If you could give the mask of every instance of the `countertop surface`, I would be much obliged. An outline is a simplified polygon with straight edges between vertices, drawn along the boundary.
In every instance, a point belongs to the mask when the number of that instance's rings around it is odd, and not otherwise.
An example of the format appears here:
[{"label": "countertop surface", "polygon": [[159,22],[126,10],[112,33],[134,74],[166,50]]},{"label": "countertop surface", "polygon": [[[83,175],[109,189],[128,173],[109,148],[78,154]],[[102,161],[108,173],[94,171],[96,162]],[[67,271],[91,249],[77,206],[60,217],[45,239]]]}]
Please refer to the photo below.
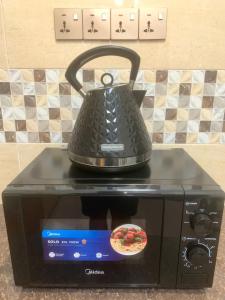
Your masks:
[{"label": "countertop surface", "polygon": [[[0,205],[0,300],[7,299],[13,300],[22,299],[52,299],[56,300],[60,299],[64,300],[75,299],[125,299],[134,300],[157,299],[157,300],[164,299],[181,299],[208,299],[219,300],[225,299],[225,223],[223,217],[223,222],[220,237],[216,268],[213,287],[209,289],[201,290],[178,290],[132,289],[96,289],[98,290],[88,289],[83,290],[77,289],[23,289],[14,285],[13,277],[4,220],[2,205]],[[223,189],[225,189],[225,146],[193,146],[189,145],[184,147],[187,152],[220,184]]]}]

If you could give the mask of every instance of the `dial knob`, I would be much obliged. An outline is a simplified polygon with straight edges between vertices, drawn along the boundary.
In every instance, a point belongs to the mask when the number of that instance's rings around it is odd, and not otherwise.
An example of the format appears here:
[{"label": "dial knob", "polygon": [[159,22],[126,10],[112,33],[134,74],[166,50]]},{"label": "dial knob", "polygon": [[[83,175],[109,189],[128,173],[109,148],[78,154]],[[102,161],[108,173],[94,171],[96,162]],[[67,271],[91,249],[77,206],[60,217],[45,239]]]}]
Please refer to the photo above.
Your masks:
[{"label": "dial knob", "polygon": [[205,236],[211,233],[212,221],[209,216],[205,213],[196,213],[191,219],[191,226],[196,234],[199,235]]},{"label": "dial knob", "polygon": [[197,266],[202,265],[206,265],[208,262],[209,256],[209,252],[208,248],[204,245],[200,244],[195,244],[193,245],[188,247],[187,253],[186,257],[187,256],[188,261],[192,263],[193,265]]}]

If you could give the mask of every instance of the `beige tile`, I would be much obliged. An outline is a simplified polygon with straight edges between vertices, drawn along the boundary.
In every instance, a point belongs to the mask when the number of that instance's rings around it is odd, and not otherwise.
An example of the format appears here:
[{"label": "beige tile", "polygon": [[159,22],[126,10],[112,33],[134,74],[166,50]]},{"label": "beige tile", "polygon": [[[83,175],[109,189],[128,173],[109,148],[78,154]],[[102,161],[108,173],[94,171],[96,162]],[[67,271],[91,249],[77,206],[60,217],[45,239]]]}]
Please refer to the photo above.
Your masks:
[{"label": "beige tile", "polygon": [[[7,54],[6,50],[5,35],[5,25],[3,20],[4,20],[3,12],[2,1],[0,1],[0,69],[7,69]],[[1,75],[0,73],[0,79],[1,77],[6,75],[2,73]]]},{"label": "beige tile", "polygon": [[189,110],[184,108],[178,108],[177,111],[177,120],[182,121],[187,121],[189,116]]},{"label": "beige tile", "polygon": [[153,70],[144,70],[143,73],[143,78],[145,83],[155,83],[156,81],[156,72]]},{"label": "beige tile", "polygon": [[119,76],[118,81],[121,83],[125,83],[129,82],[130,72],[130,70],[123,69],[125,70],[120,70],[119,72]]},{"label": "beige tile", "polygon": [[173,83],[175,84],[169,83],[167,85],[167,94],[170,95],[179,95],[179,84]]},{"label": "beige tile", "polygon": [[22,69],[21,72],[22,77],[23,81],[32,82],[34,81],[34,76],[33,69]]},{"label": "beige tile", "polygon": [[201,96],[203,94],[204,84],[200,83],[193,83],[191,89],[191,95],[194,96]]},{"label": "beige tile", "polygon": [[72,111],[67,108],[60,108],[60,115],[62,120],[71,120],[72,118]]},{"label": "beige tile", "polygon": [[[182,0],[175,3],[174,1],[168,1],[167,6],[170,13],[168,20],[168,28],[166,41],[123,41],[121,45],[134,49],[140,55],[142,68],[151,69],[196,69],[196,66],[207,68],[219,68],[223,69],[225,62],[220,58],[224,56],[225,43],[224,36],[225,20],[223,14],[225,7],[224,1],[220,1],[218,6],[212,0],[204,4],[204,9],[196,9],[196,2],[192,0],[188,2],[188,9],[184,9],[186,4],[186,0]],[[22,5],[20,0],[3,0],[6,24],[5,32],[6,32],[9,62],[11,67],[38,68],[57,67],[66,68],[71,61],[79,54],[90,48],[106,44],[105,41],[87,41],[71,42],[69,41],[59,42],[54,39],[53,10],[56,6],[56,2],[52,0],[41,0],[37,1],[23,0]],[[106,57],[93,61],[89,66],[101,68],[107,67],[128,68],[128,64],[127,60],[115,57]],[[57,6],[66,7],[72,7],[76,4],[71,0],[67,1],[59,1]],[[92,7],[93,3],[87,0],[79,3],[78,7]],[[217,22],[217,30],[212,34],[199,34],[199,32],[205,33],[211,32],[215,25],[215,18]],[[111,0],[106,2],[106,7],[115,7],[115,1]],[[144,7],[149,7],[149,0],[142,0],[140,4]],[[102,0],[95,0],[94,7],[102,7]],[[183,74],[183,83],[190,79],[190,75]],[[124,6],[132,6],[134,1],[124,1]],[[110,41],[109,43],[119,45],[118,41]],[[181,26],[174,28],[174,24],[181,24]],[[156,3],[164,5],[164,0]],[[36,17],[40,15],[41,21]]]},{"label": "beige tile", "polygon": [[210,132],[209,135],[209,143],[214,144],[218,144],[220,140],[220,133],[216,133]]},{"label": "beige tile", "polygon": [[32,160],[46,148],[49,147],[61,147],[61,145],[59,144],[43,144],[39,143],[37,144],[18,144],[18,150],[19,166],[20,170],[24,169]]},{"label": "beige tile", "polygon": [[23,95],[20,95],[16,96],[11,96],[13,106],[24,106],[24,97]]},{"label": "beige tile", "polygon": [[165,107],[166,105],[166,96],[156,96],[154,100],[154,107]]},{"label": "beige tile", "polygon": [[198,134],[196,133],[187,133],[186,142],[188,144],[195,144],[197,142]]},{"label": "beige tile", "polygon": [[206,109],[208,108],[202,108],[200,114],[200,119],[203,120],[211,121],[212,119],[212,109],[210,108]]},{"label": "beige tile", "polygon": [[36,100],[37,106],[43,107],[44,106],[45,108],[48,104],[47,97],[46,95],[42,95],[40,96],[36,96]]},{"label": "beige tile", "polygon": [[48,83],[47,86],[47,94],[52,95],[58,95],[59,93],[59,87],[58,83]]},{"label": "beige tile", "polygon": [[0,144],[0,188],[3,188],[13,180],[18,173],[19,171],[19,165],[17,148],[17,144]]},{"label": "beige tile", "polygon": [[65,69],[60,69],[59,72],[59,82],[65,82],[66,81],[65,74]]},{"label": "beige tile", "polygon": [[4,120],[3,122],[3,126],[5,131],[15,131],[15,121],[13,120]]},{"label": "beige tile", "polygon": [[61,127],[61,121],[59,120],[49,120],[49,130],[53,132],[61,132],[62,128]]},{"label": "beige tile", "polygon": [[220,83],[225,83],[225,70],[218,70],[217,73],[217,82]]},{"label": "beige tile", "polygon": [[181,73],[181,77],[180,82],[184,83],[188,83],[192,82],[192,71],[190,70],[183,70]]},{"label": "beige tile", "polygon": [[176,132],[176,121],[172,121],[174,120],[170,121],[166,120],[164,123],[164,132],[168,133],[172,132]]},{"label": "beige tile", "polygon": [[[1,69],[0,67],[0,81],[8,81],[9,80],[8,75],[8,73],[6,69]],[[0,52],[1,54],[1,50]]]},{"label": "beige tile", "polygon": [[28,132],[37,132],[38,130],[38,124],[36,120],[26,120],[26,127]]}]

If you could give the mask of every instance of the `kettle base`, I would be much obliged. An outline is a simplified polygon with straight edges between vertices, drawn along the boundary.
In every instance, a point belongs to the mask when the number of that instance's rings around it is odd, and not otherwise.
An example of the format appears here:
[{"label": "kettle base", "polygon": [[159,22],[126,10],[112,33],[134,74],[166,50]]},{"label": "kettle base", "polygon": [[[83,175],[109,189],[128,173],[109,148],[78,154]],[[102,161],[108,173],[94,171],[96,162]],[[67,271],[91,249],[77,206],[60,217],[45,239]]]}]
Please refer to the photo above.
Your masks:
[{"label": "kettle base", "polygon": [[134,165],[119,167],[101,167],[93,166],[89,165],[81,164],[70,159],[74,166],[85,171],[88,171],[96,173],[110,173],[114,174],[119,173],[123,173],[137,170],[143,167],[147,164],[150,159],[146,161]]},{"label": "kettle base", "polygon": [[68,150],[68,155],[70,159],[77,167],[82,169],[84,170],[105,173],[116,173],[127,172],[138,169],[144,166],[150,160],[150,156],[151,152],[146,153],[141,155],[137,157],[117,158],[116,157],[112,158],[92,158],[82,157],[73,153],[69,151]]}]

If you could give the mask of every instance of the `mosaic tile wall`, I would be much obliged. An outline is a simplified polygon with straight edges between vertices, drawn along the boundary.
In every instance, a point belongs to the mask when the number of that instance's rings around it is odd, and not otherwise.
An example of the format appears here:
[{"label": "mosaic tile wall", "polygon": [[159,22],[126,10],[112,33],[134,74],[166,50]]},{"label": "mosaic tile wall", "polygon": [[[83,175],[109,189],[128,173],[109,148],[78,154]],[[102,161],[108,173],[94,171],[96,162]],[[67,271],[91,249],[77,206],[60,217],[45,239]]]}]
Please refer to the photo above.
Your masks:
[{"label": "mosaic tile wall", "polygon": [[[225,143],[225,70],[141,70],[136,81],[135,88],[148,90],[142,105],[141,110],[153,142],[158,143]],[[83,100],[78,93],[66,82],[64,69],[14,69],[4,70],[0,69],[0,143],[10,142],[27,143],[47,143],[51,142],[55,143],[68,142],[74,124]],[[127,82],[129,77],[129,70],[94,70],[88,69],[79,71],[79,80],[83,83],[85,88],[89,89],[100,86],[100,77],[106,71],[113,74],[115,82]]]}]

